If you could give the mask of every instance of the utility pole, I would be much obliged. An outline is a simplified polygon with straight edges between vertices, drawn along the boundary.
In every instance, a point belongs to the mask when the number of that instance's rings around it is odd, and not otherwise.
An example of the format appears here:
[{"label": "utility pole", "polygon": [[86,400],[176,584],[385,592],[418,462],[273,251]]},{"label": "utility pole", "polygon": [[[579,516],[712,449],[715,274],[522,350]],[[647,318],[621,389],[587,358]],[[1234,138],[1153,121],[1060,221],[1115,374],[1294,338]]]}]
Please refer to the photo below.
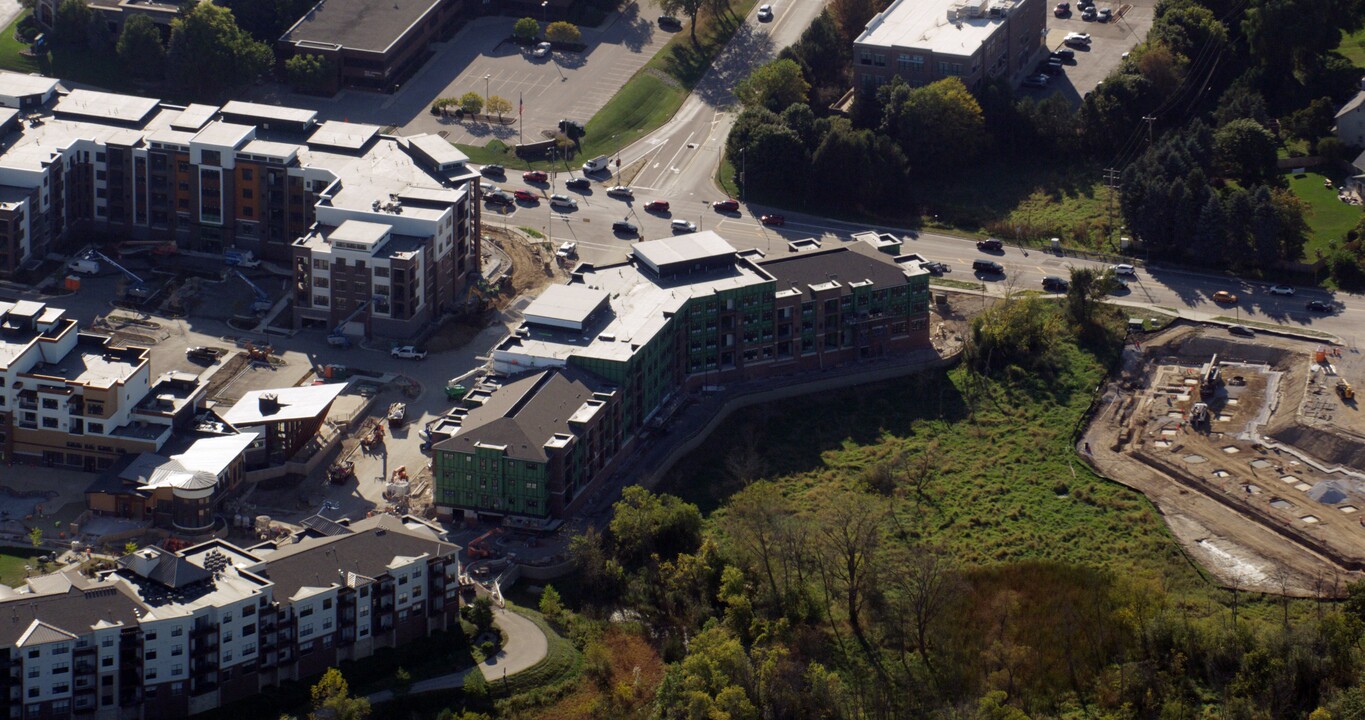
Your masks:
[{"label": "utility pole", "polygon": [[741,202],[745,202],[747,194],[747,153],[743,148],[741,151],[742,165],[740,175]]},{"label": "utility pole", "polygon": [[1148,126],[1148,143],[1149,147],[1153,144],[1154,138],[1154,122],[1157,118],[1151,115],[1143,116],[1143,120],[1147,122]]},{"label": "utility pole", "polygon": [[1105,185],[1108,190],[1108,205],[1106,231],[1108,241],[1113,245],[1113,235],[1112,231],[1113,223],[1115,190],[1119,187],[1119,180],[1120,170],[1113,168],[1106,168],[1104,171],[1104,181]]}]

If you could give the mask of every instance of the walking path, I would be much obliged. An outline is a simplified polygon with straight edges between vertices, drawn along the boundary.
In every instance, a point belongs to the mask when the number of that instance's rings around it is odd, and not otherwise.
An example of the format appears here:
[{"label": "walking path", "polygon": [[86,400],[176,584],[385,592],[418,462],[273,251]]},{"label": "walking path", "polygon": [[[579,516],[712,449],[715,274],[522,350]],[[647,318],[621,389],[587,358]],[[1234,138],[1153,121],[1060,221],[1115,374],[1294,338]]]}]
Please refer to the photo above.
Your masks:
[{"label": "walking path", "polygon": [[[535,666],[548,655],[548,639],[538,626],[526,617],[504,609],[495,609],[494,623],[504,632],[506,644],[496,655],[477,666],[489,682],[499,681]],[[415,682],[410,687],[407,694],[418,694],[462,688],[464,684],[464,677],[474,668],[467,668],[460,671]],[[386,690],[366,697],[373,705],[393,700],[394,691]]]}]

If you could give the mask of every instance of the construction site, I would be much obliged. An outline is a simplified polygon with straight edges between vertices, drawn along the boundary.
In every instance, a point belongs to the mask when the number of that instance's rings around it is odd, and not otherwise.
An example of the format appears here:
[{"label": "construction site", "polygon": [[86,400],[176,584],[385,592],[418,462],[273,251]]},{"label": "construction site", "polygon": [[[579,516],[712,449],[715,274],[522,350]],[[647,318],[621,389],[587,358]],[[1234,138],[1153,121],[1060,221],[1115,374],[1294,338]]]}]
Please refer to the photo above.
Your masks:
[{"label": "construction site", "polygon": [[1193,558],[1227,587],[1308,597],[1335,597],[1365,569],[1365,422],[1355,397],[1356,386],[1365,378],[1365,358],[1355,349],[1277,337],[1235,338],[1222,329],[1183,323],[1140,339],[1126,348],[1121,372],[1110,379],[1079,448],[1100,472],[1142,492],[1159,507],[1172,531]]}]

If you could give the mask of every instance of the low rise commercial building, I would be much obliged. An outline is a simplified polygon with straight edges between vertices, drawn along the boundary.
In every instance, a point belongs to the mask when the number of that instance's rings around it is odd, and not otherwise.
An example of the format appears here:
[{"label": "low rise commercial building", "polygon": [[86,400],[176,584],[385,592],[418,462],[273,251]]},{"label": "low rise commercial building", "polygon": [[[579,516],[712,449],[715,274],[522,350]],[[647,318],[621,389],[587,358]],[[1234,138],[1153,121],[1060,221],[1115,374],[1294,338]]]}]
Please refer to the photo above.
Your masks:
[{"label": "low rise commercial building", "polygon": [[565,514],[611,471],[615,458],[628,450],[683,392],[721,384],[869,361],[928,346],[928,273],[918,255],[896,255],[900,243],[884,244],[878,236],[824,250],[767,258],[757,251],[740,253],[714,231],[636,244],[627,262],[606,266],[578,265],[568,285],[552,286],[523,310],[524,323],[493,349],[491,367],[510,380],[490,394],[474,393],[470,400],[481,404],[462,418],[454,436],[434,445],[435,502],[442,513],[547,520]]}]

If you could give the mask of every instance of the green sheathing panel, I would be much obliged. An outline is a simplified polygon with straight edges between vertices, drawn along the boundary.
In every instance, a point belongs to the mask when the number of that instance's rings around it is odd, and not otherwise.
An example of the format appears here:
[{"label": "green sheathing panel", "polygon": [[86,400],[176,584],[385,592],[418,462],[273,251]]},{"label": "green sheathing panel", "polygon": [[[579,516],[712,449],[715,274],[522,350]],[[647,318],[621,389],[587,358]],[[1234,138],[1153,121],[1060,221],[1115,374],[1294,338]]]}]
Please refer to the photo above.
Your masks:
[{"label": "green sheathing panel", "polygon": [[435,460],[436,499],[439,505],[495,512],[543,516],[548,510],[546,463],[523,461],[505,457],[501,449],[490,447],[477,447],[474,453],[451,451],[438,451]]},{"label": "green sheathing panel", "polygon": [[676,330],[675,320],[668,320],[647,344],[635,349],[629,359],[623,362],[575,355],[569,358],[570,365],[589,371],[620,388],[623,410],[623,435],[628,438],[639,428],[645,418],[675,387],[674,377],[675,347],[674,338]]}]

